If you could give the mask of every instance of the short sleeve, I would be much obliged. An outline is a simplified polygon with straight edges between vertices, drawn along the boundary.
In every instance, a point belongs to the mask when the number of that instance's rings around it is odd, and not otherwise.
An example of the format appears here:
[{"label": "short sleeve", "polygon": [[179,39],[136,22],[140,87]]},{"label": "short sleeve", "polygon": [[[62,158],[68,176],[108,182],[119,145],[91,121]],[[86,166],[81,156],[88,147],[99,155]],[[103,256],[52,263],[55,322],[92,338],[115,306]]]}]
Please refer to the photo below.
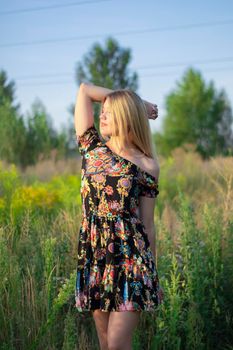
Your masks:
[{"label": "short sleeve", "polygon": [[102,144],[99,134],[94,124],[87,129],[86,129],[84,133],[81,135],[80,136],[76,135],[78,148],[78,149],[82,156],[83,155],[98,146]]},{"label": "short sleeve", "polygon": [[139,196],[143,196],[151,198],[156,198],[159,193],[159,186],[157,181],[148,174],[146,173],[141,173],[141,174],[139,177]]},{"label": "short sleeve", "polygon": [[151,198],[156,198],[159,193],[158,184],[154,184],[153,186],[151,185],[152,186],[145,185],[141,186],[139,194],[139,196],[145,196]]}]

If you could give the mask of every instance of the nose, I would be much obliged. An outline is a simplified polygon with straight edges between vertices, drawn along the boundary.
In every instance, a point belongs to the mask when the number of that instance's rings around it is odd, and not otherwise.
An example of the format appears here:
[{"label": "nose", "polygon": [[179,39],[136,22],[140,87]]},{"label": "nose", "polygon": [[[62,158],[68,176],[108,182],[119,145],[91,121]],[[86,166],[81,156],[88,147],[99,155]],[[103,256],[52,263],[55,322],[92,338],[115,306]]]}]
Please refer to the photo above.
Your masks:
[{"label": "nose", "polygon": [[106,117],[103,112],[102,112],[100,116],[100,119],[103,121],[107,120],[106,119]]}]

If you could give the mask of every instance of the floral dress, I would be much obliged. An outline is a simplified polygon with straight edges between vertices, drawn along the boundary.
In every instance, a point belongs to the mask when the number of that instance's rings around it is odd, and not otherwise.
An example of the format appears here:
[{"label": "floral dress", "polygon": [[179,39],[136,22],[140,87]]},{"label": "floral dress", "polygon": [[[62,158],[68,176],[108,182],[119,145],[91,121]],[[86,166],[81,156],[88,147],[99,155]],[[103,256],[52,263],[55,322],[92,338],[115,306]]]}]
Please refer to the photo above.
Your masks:
[{"label": "floral dress", "polygon": [[101,139],[96,128],[93,124],[81,136],[77,136],[78,149],[82,156],[81,179],[82,214],[78,242],[77,272],[75,290],[75,306],[79,312],[98,309],[105,311],[131,311],[140,310],[153,311],[163,300],[163,294],[159,282],[155,259],[152,253],[144,224],[138,215],[139,196],[156,197],[159,192],[156,178],[130,161],[114,153]]}]

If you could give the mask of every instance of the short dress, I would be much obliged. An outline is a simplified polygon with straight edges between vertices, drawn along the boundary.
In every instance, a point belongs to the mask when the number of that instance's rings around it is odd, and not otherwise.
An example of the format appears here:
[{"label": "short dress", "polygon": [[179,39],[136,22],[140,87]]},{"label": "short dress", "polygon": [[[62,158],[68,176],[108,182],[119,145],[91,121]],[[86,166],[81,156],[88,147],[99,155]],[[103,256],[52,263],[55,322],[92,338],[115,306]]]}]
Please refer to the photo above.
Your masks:
[{"label": "short dress", "polygon": [[76,141],[82,157],[81,176],[81,185],[82,211],[78,242],[77,272],[75,290],[75,307],[80,312],[98,309],[105,311],[153,311],[163,300],[163,293],[160,287],[156,264],[144,224],[138,215],[139,196],[155,197],[159,194],[158,184],[156,178],[130,161],[114,153],[102,140],[94,124],[81,135],[77,137]]}]

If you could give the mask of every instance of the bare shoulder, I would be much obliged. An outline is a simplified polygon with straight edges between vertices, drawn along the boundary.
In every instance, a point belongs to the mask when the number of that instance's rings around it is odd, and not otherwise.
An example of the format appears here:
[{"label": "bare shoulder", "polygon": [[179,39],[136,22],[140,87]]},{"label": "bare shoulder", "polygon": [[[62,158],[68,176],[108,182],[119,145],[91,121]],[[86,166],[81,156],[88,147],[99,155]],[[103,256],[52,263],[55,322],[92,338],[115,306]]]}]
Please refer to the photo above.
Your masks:
[{"label": "bare shoulder", "polygon": [[146,157],[144,157],[144,164],[143,166],[146,171],[153,175],[157,180],[159,177],[160,171],[160,167],[157,159]]},{"label": "bare shoulder", "polygon": [[142,169],[152,175],[158,180],[160,171],[160,167],[157,158],[151,158],[144,155],[141,151],[137,152],[137,156],[132,157],[134,158],[128,159],[131,161],[141,168]]}]

